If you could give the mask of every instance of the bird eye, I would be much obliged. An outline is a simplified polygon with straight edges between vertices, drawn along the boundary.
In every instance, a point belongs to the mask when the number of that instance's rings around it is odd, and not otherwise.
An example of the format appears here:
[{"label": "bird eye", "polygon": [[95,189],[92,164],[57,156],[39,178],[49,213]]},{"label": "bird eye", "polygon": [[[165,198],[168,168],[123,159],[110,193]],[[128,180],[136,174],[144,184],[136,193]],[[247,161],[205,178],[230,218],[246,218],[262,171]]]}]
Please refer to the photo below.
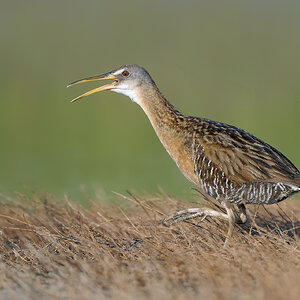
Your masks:
[{"label": "bird eye", "polygon": [[129,72],[126,70],[122,72],[122,75],[125,77],[129,76]]}]

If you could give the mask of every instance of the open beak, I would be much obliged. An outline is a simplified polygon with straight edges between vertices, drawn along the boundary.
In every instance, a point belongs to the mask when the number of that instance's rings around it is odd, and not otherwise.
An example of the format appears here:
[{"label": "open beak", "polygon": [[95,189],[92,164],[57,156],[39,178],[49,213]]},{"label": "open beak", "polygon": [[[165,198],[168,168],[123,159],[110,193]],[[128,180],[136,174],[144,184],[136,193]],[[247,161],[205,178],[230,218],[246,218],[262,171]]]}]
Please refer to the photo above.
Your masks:
[{"label": "open beak", "polygon": [[109,72],[110,73],[108,73],[101,75],[90,77],[78,80],[69,84],[67,87],[73,86],[73,85],[85,82],[103,80],[114,80],[114,82],[102,86],[89,91],[77,97],[70,102],[74,102],[84,97],[100,91],[109,90],[115,87],[115,83],[117,83],[117,78]]}]

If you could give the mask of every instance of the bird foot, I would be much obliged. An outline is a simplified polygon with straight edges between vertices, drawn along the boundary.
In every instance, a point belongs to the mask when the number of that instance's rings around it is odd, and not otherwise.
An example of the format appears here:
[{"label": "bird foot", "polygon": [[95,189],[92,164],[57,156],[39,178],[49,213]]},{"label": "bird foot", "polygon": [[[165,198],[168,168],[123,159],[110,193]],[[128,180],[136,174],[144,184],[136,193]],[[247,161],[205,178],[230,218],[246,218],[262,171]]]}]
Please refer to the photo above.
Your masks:
[{"label": "bird foot", "polygon": [[183,210],[177,212],[170,216],[165,218],[160,223],[164,224],[169,221],[170,221],[170,225],[183,221],[184,221],[195,218],[199,218],[199,221],[196,223],[198,224],[204,220],[208,216],[214,217],[218,217],[223,219],[228,220],[228,215],[224,213],[220,212],[217,211],[210,208],[191,208]]},{"label": "bird foot", "polygon": [[207,216],[220,218],[228,221],[228,230],[224,245],[224,247],[227,247],[232,235],[234,228],[234,223],[246,223],[247,219],[246,209],[244,204],[238,205],[239,211],[239,215],[235,216],[230,203],[225,202],[221,204],[223,204],[225,209],[227,213],[220,212],[210,208],[191,208],[179,211],[168,217],[163,219],[160,223],[164,224],[170,220],[170,225],[183,221],[195,218],[199,218],[197,225],[204,220]]}]

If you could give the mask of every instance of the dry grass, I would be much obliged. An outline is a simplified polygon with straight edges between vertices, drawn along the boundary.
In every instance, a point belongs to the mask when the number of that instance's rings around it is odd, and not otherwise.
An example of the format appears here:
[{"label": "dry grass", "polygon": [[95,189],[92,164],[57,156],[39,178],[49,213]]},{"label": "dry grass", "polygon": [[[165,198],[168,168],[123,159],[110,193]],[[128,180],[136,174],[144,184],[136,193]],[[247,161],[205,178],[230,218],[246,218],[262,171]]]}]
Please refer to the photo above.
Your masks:
[{"label": "dry grass", "polygon": [[250,222],[235,229],[234,236],[227,248],[223,247],[227,226],[226,222],[207,219],[198,226],[189,221],[168,227],[159,224],[159,219],[179,209],[196,206],[189,203],[182,202],[166,197],[150,197],[141,200],[129,195],[127,200],[131,207],[124,209],[113,207],[105,208],[98,203],[90,203],[89,208],[85,209],[66,200],[62,203],[48,197],[41,197],[34,199],[23,196],[11,203],[1,204],[0,217],[1,234],[0,239],[0,299],[7,299],[250,299],[299,299],[300,289],[300,240],[299,221],[300,203],[290,199],[278,206],[268,207],[269,214],[261,207],[257,210],[253,209]]}]

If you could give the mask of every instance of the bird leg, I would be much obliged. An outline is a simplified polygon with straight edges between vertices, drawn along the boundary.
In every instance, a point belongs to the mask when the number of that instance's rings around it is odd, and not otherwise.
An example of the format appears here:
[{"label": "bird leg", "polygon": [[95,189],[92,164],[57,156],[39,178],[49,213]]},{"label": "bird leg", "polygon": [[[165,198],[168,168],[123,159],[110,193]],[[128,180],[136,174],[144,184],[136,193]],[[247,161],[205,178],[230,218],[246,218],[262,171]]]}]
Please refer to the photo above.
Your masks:
[{"label": "bird leg", "polygon": [[232,234],[234,229],[234,225],[237,221],[237,219],[233,211],[231,203],[227,201],[223,201],[222,203],[225,208],[227,213],[228,223],[228,230],[227,235],[225,241],[224,247],[226,247],[228,243],[228,241],[232,236]]},{"label": "bird leg", "polygon": [[161,221],[164,225],[165,222],[172,221],[170,222],[171,226],[172,224],[198,217],[200,218],[199,223],[204,220],[207,216],[223,218],[222,219],[228,220],[228,215],[224,213],[220,212],[217,211],[210,208],[190,208],[188,209],[182,210],[166,218],[165,218]]},{"label": "bird leg", "polygon": [[231,203],[227,201],[222,201],[222,204],[225,208],[227,213],[220,212],[210,208],[191,208],[179,211],[168,217],[164,218],[161,222],[163,223],[170,221],[170,225],[183,221],[195,218],[199,218],[198,224],[204,220],[207,216],[220,218],[228,221],[228,230],[224,246],[226,246],[228,241],[231,237],[233,232],[235,222],[236,223],[245,223],[247,219],[246,210],[244,203],[238,206],[239,210],[239,216],[235,216]]}]

